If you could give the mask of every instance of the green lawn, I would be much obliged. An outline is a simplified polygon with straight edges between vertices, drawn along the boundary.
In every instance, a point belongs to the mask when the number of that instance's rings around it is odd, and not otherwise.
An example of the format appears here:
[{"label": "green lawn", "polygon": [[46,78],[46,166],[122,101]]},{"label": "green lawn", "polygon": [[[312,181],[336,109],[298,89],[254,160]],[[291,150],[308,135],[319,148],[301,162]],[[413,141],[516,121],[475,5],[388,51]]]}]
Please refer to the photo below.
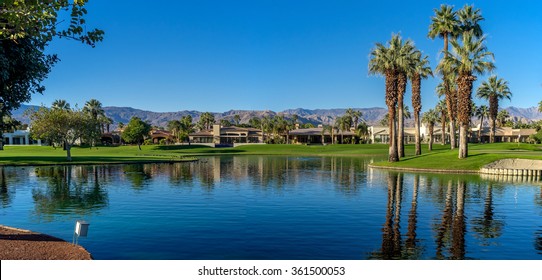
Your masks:
[{"label": "green lawn", "polygon": [[[193,160],[199,156],[220,155],[285,155],[308,156],[377,156],[387,158],[388,148],[387,144],[374,144],[372,145],[329,145],[325,146],[317,145],[250,145],[233,148],[213,148],[195,145],[187,146],[143,146],[141,151],[135,146],[84,148],[72,147],[72,163],[77,164],[171,161]],[[414,145],[407,145],[405,151],[407,156],[396,163],[380,162],[374,165],[379,166],[406,168],[433,169],[464,170],[478,170],[484,165],[499,159],[510,158],[542,159],[542,145],[504,143],[495,144],[469,144],[469,157],[460,161],[457,157],[457,150],[450,151],[448,146],[434,145],[434,151],[430,152],[426,151],[427,146],[423,145],[423,155],[414,157]],[[55,148],[44,146],[6,146],[4,151],[0,151],[0,165],[23,165],[66,164],[66,153],[60,148]]]},{"label": "green lawn", "polygon": [[[151,145],[142,147],[142,151],[135,146],[86,148],[72,147],[72,164],[111,163],[169,161],[192,160],[198,156],[221,155],[280,155],[321,156],[330,155],[353,156],[380,155],[387,155],[387,145],[330,145],[326,146],[316,145],[312,146],[298,145],[250,145],[233,148],[213,148],[195,145],[187,146],[163,146]],[[25,165],[66,164],[66,152],[59,148],[44,146],[6,146],[4,151],[0,151],[0,165]]]},{"label": "green lawn", "polygon": [[442,146],[437,146],[438,150],[418,156],[408,156],[395,163],[383,162],[379,162],[373,165],[378,166],[404,168],[426,169],[439,170],[478,170],[485,165],[497,160],[508,158],[517,158],[542,160],[542,146],[540,145],[510,143],[497,143],[493,144],[469,144],[469,157],[465,159],[458,159],[458,150],[451,151],[447,145],[444,150]]}]

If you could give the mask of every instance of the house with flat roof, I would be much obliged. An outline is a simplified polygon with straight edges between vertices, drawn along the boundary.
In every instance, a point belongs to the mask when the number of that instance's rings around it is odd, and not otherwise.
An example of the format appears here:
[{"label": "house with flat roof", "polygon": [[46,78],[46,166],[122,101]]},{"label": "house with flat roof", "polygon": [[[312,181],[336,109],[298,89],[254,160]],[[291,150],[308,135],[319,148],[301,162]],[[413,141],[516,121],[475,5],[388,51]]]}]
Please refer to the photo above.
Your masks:
[{"label": "house with flat roof", "polygon": [[39,140],[35,140],[30,137],[30,129],[25,129],[27,130],[16,130],[12,132],[3,133],[3,143],[6,145],[41,145],[42,141],[38,139]]},{"label": "house with flat roof", "polygon": [[341,131],[335,128],[332,134],[329,129],[324,129],[322,126],[314,128],[297,129],[289,131],[289,142],[293,144],[325,144],[338,143],[342,141],[344,143],[352,143],[352,140],[357,141],[357,136],[354,132],[350,131]]},{"label": "house with flat roof", "polygon": [[203,130],[188,135],[191,143],[196,143],[220,145],[229,145],[245,143],[263,143],[263,134],[261,130],[252,128],[247,128],[231,126],[229,127],[223,127],[219,125],[213,125],[213,129],[209,130]]}]

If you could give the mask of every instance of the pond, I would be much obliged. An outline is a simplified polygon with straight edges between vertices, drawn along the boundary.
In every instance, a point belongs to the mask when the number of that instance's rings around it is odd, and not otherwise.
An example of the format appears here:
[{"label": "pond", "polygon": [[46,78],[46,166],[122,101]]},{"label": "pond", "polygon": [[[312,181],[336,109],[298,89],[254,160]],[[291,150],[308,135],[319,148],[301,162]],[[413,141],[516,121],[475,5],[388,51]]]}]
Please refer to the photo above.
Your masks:
[{"label": "pond", "polygon": [[205,157],[195,163],[38,167],[0,167],[0,224],[41,232],[71,241],[76,219],[90,222],[88,237],[78,240],[96,259],[190,260],[205,259],[243,259],[254,260],[277,259],[506,259],[542,259],[542,183],[530,180],[509,181],[502,178],[482,178],[478,175],[451,175],[398,173],[368,168],[368,163],[380,158],[360,157],[225,156],[219,157]]}]

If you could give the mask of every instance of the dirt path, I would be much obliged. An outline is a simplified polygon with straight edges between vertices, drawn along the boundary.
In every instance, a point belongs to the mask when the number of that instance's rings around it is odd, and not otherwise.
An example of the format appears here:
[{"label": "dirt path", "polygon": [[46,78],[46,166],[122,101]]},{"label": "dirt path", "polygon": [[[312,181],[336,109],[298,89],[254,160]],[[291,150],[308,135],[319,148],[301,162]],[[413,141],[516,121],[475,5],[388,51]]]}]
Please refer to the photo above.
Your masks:
[{"label": "dirt path", "polygon": [[33,232],[4,226],[0,225],[0,260],[92,260],[92,255],[82,247],[48,235]]}]

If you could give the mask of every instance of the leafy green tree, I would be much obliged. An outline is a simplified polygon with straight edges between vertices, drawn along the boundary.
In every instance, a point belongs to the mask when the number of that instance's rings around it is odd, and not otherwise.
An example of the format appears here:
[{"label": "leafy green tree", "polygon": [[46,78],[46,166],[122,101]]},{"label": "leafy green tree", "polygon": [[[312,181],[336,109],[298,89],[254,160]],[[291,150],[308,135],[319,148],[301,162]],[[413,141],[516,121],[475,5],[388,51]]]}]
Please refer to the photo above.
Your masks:
[{"label": "leafy green tree", "polygon": [[66,110],[50,109],[42,107],[30,114],[31,126],[31,134],[34,139],[46,139],[54,143],[62,143],[67,153],[67,160],[72,161],[71,152],[71,147],[77,143],[80,139],[90,139],[98,134],[96,121],[80,110]]},{"label": "leafy green tree", "polygon": [[478,98],[485,99],[489,101],[489,109],[490,131],[490,143],[495,143],[495,121],[497,117],[499,104],[499,100],[506,98],[511,100],[512,94],[506,81],[496,76],[492,76],[486,81],[484,81],[478,89],[476,94]]},{"label": "leafy green tree", "polygon": [[[87,32],[85,24],[86,4],[88,0],[77,0],[73,1],[61,0],[8,0],[0,2],[0,122],[2,122],[3,116],[20,107],[22,103],[30,101],[32,94],[44,92],[45,88],[42,84],[53,66],[58,60],[57,54],[45,54],[45,49],[51,40],[56,37],[73,39],[92,46],[103,39],[104,31],[96,29]],[[59,23],[58,18],[68,19],[69,24],[65,25]],[[1,131],[0,130],[0,151],[3,147]],[[63,25],[68,28],[62,29]]]},{"label": "leafy green tree", "polygon": [[148,136],[151,129],[151,125],[143,121],[137,117],[132,117],[129,122],[125,127],[122,133],[122,138],[125,142],[132,143],[137,143],[139,150],[141,150],[141,145],[146,137]]}]

